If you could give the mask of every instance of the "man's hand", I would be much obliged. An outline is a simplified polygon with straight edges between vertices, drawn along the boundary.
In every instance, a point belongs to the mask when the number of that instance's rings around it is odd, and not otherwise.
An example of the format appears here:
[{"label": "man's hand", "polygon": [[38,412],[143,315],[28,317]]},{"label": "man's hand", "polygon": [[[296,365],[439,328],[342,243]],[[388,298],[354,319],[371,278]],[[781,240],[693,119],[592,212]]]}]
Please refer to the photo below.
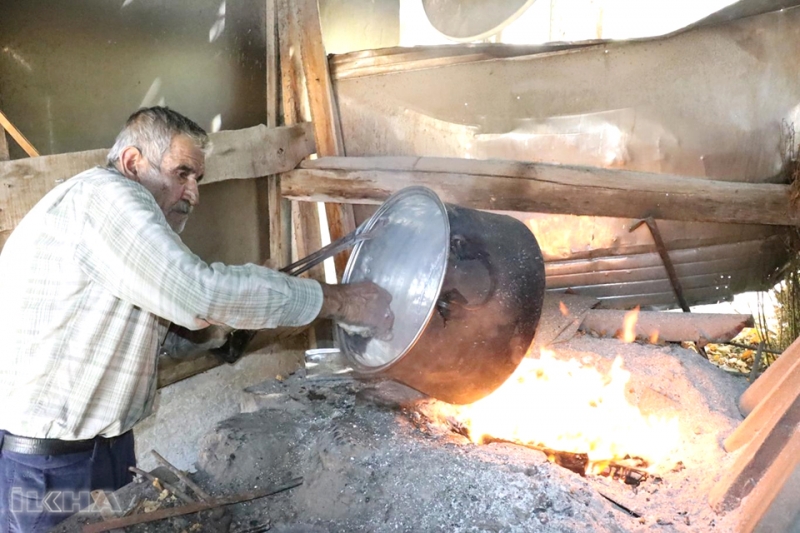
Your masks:
[{"label": "man's hand", "polygon": [[379,338],[387,338],[394,323],[394,316],[390,308],[391,296],[388,292],[373,282],[364,281],[351,284],[337,285],[322,284],[324,300],[319,314],[320,318],[329,318],[342,325],[348,330],[364,328],[370,335]]}]

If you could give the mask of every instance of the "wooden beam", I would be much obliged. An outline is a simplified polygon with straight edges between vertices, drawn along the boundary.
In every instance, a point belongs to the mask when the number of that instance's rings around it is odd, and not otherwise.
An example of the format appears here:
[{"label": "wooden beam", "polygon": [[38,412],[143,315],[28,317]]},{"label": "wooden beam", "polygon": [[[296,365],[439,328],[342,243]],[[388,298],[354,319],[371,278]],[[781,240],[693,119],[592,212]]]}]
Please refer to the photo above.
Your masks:
[{"label": "wooden beam", "polygon": [[[214,147],[206,160],[206,175],[203,184],[232,179],[252,178],[286,171],[295,167],[299,161],[315,151],[310,123],[300,125],[271,129],[262,125],[247,129],[214,133],[210,136]],[[105,163],[108,150],[103,149],[82,152],[16,160],[0,163],[0,247],[4,244],[8,236],[27,212],[50,190],[60,183],[85,170]]]},{"label": "wooden beam", "polygon": [[[302,202],[297,202],[292,205],[292,221],[294,233],[300,237],[295,242],[295,260],[305,257],[320,249],[322,240],[318,206],[314,203]],[[318,281],[324,281],[325,277],[324,266],[320,264],[311,269],[302,276],[307,276]]]},{"label": "wooden beam", "polygon": [[283,195],[296,200],[362,203],[380,203],[393,193],[408,186],[421,185],[431,188],[445,201],[471,208],[499,210],[635,218],[653,217],[659,219],[778,225],[800,225],[800,211],[791,203],[789,185],[724,182],[679,176],[609,169],[497,160],[477,160],[445,158],[385,157],[323,158],[302,163],[301,168],[285,174],[282,179]]},{"label": "wooden beam", "polygon": [[27,139],[11,122],[0,110],[0,129],[5,129],[11,136],[30,157],[38,157],[39,153],[31,143]]},{"label": "wooden beam", "polygon": [[8,144],[6,134],[4,128],[0,125],[0,162],[9,160],[10,157],[9,152]]},{"label": "wooden beam", "polygon": [[279,120],[279,105],[280,97],[279,84],[280,80],[279,65],[278,35],[277,8],[276,0],[266,0],[266,37],[265,41],[266,55],[266,125],[269,127],[277,127]]},{"label": "wooden beam", "polygon": [[[158,363],[158,378],[157,387],[162,388],[177,382],[225,364],[220,358],[208,352],[202,352],[184,357],[160,357]],[[309,330],[309,325],[298,327],[283,327],[259,331],[248,346],[248,354],[268,346],[289,342],[288,339],[299,335]]]},{"label": "wooden beam", "polygon": [[732,466],[723,472],[722,476],[709,493],[709,502],[713,509],[719,513],[731,511],[739,506],[745,498],[757,500],[753,507],[766,510],[789,477],[800,462],[800,398],[798,398],[773,427],[765,428],[740,454]]},{"label": "wooden beam", "polygon": [[[314,126],[318,155],[322,157],[329,156],[345,156],[345,151],[338,111],[332,87],[328,59],[324,47],[317,0],[294,0],[292,4],[295,10],[296,23],[302,28],[300,44],[303,66],[310,109]],[[342,237],[355,229],[355,222],[352,206],[335,203],[327,203],[325,207],[330,237],[332,241]],[[334,259],[338,277],[341,278],[347,263],[349,251],[338,254]]]},{"label": "wooden beam", "polygon": [[[280,175],[271,175],[266,178],[265,205],[268,222],[268,265],[274,269],[278,269],[289,264],[291,260],[290,252],[291,224],[290,203],[281,196]],[[268,127],[275,127],[284,122],[280,116],[281,102],[281,74],[279,68],[278,11],[277,0],[266,0],[266,77],[267,99],[266,106]]]},{"label": "wooden beam", "polygon": [[[786,469],[786,464],[779,462],[760,479],[756,481],[756,485],[748,498],[743,501],[739,515],[741,519],[737,533],[749,533],[753,531],[768,532],[800,532],[800,510],[798,506],[797,499],[800,494],[800,464],[796,465],[793,470]],[[800,433],[796,433],[795,439],[800,442]],[[795,444],[795,454],[800,450]],[[784,454],[791,453],[784,450]]]},{"label": "wooden beam", "polygon": [[333,95],[327,59],[323,42],[317,0],[293,0],[291,4],[295,11],[296,22],[302,30],[300,34],[300,47],[303,67],[317,146],[318,156],[344,156],[344,148],[338,114]]},{"label": "wooden beam", "polygon": [[748,416],[760,404],[792,374],[792,369],[800,365],[800,338],[798,338],[780,355],[759,378],[749,386],[739,399],[739,409],[743,416]]},{"label": "wooden beam", "polygon": [[729,437],[724,442],[725,451],[733,452],[750,442],[761,432],[776,425],[778,421],[794,402],[800,400],[800,359],[796,359],[793,366],[788,370],[780,381],[776,384],[770,390]]},{"label": "wooden beam", "polygon": [[[752,327],[754,323],[752,315],[696,313],[667,313],[655,311],[640,311],[635,326],[636,339],[656,339],[660,341],[674,342],[691,341],[704,345],[710,342],[728,342],[733,338],[745,327]],[[614,337],[623,329],[623,321],[627,311],[591,309],[587,312],[580,326],[581,331],[592,331],[605,336]]]},{"label": "wooden beam", "polygon": [[[304,83],[301,50],[300,44],[302,31],[298,23],[296,10],[292,6],[292,0],[278,0],[277,7],[279,56],[284,124],[290,124],[311,116],[306,92],[301,90]],[[310,202],[293,202],[290,209],[291,213],[292,242],[294,250],[286,250],[282,252],[284,258],[288,255],[290,259],[297,259],[322,247],[317,205]],[[321,282],[325,280],[324,270],[321,266],[309,271],[308,276]]]}]

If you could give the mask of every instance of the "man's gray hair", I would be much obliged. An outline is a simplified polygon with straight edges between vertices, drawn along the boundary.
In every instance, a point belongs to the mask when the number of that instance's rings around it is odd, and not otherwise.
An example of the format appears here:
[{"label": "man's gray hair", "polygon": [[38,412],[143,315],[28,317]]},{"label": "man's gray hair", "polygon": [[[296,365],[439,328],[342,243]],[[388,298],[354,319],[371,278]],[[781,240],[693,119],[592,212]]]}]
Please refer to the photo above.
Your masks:
[{"label": "man's gray hair", "polygon": [[207,132],[190,119],[166,107],[141,108],[130,116],[109,152],[107,159],[109,166],[116,166],[124,149],[130,146],[136,147],[153,164],[160,166],[163,157],[170,148],[172,140],[175,135],[183,134],[192,139],[198,148],[207,153],[210,149],[210,144]]}]

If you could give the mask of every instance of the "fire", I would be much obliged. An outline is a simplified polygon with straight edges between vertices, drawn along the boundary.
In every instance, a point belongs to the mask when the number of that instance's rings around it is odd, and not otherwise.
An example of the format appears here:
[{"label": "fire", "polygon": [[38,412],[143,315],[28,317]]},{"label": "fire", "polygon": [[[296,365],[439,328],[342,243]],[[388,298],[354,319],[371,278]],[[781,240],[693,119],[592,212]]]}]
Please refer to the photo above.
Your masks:
[{"label": "fire", "polygon": [[638,305],[635,308],[625,314],[623,321],[623,325],[622,340],[627,343],[633,343],[636,339],[636,326],[640,309]]},{"label": "fire", "polygon": [[573,360],[557,360],[554,353],[542,349],[541,359],[524,359],[514,374],[492,394],[470,405],[442,407],[448,411],[437,413],[465,429],[468,436],[475,444],[499,439],[542,449],[588,455],[586,473],[600,473],[611,463],[624,464],[626,460],[641,459],[648,467],[642,469],[652,473],[666,471],[677,463],[672,457],[681,442],[677,417],[668,419],[644,414],[629,402],[626,394],[631,374],[623,368],[621,357],[615,360],[607,374]]}]

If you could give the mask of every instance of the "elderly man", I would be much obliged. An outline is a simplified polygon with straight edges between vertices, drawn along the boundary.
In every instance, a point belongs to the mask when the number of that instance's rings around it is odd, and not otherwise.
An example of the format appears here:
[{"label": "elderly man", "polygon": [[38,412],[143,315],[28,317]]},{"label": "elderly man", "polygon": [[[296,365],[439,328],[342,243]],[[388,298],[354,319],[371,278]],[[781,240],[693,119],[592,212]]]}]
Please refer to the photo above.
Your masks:
[{"label": "elderly man", "polygon": [[0,255],[0,333],[4,343],[0,358],[0,441],[0,532],[44,531],[85,504],[90,490],[118,488],[132,480],[127,468],[135,464],[132,426],[150,413],[156,390],[157,355],[172,322],[194,331],[213,324],[248,330],[307,324],[318,316],[380,331],[391,327],[390,295],[373,284],[325,285],[312,280],[294,278],[256,265],[232,266],[205,263],[191,252],[178,236],[198,201],[208,137],[196,123],[165,107],[142,109],[131,116],[108,155],[108,166],[84,172],[53,189],[28,213],[10,237]]}]

